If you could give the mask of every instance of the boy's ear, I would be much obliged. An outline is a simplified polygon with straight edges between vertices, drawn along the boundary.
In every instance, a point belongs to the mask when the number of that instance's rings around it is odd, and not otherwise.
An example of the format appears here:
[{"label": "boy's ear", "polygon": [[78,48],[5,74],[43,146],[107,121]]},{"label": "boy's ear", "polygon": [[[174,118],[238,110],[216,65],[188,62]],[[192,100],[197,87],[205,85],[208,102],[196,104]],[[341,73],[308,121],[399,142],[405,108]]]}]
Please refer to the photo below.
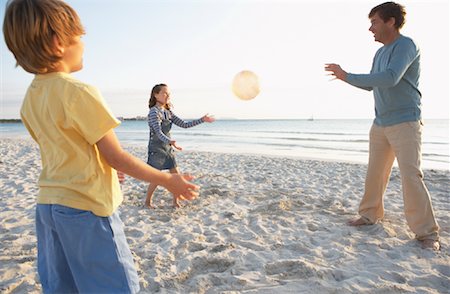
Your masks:
[{"label": "boy's ear", "polygon": [[59,39],[56,35],[53,35],[53,44],[55,49],[55,53],[56,53],[60,56],[62,56],[63,55],[65,51],[65,47],[62,44]]}]

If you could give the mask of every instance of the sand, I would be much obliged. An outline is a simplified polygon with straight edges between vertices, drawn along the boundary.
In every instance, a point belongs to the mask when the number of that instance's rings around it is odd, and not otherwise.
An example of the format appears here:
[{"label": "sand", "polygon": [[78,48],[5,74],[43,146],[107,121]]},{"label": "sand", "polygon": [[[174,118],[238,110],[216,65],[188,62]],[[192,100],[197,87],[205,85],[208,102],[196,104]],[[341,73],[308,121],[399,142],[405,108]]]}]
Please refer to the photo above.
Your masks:
[{"label": "sand", "polygon": [[[185,151],[177,153],[177,160],[182,171],[191,173],[196,176],[195,182],[202,186],[200,199],[190,202],[183,202],[183,209],[171,209],[171,195],[161,187],[156,191],[154,202],[158,207],[155,211],[143,207],[147,184],[128,177],[123,186],[125,200],[120,209],[128,241],[133,254],[140,279],[141,293],[422,293],[450,293],[450,172],[441,170],[424,170],[425,180],[431,194],[436,216],[441,228],[442,251],[423,250],[405,223],[399,173],[397,169],[393,170],[385,199],[386,216],[383,221],[375,225],[356,228],[345,225],[346,221],[355,216],[363,190],[366,166],[356,164],[234,154],[202,153]],[[30,140],[2,138],[0,142],[0,188],[1,194],[0,217],[0,293],[40,293],[41,289],[36,269],[36,241],[34,225],[35,203],[40,165],[39,153],[36,145]],[[130,152],[145,160],[147,148],[127,147]]]}]

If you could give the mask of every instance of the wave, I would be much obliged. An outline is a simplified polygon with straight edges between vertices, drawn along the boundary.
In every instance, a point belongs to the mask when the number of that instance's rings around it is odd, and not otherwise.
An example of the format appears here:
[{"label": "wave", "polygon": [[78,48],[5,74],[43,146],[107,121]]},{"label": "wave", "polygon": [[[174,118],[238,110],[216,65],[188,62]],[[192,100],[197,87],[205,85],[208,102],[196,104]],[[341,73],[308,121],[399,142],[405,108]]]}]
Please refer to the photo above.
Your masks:
[{"label": "wave", "polygon": [[[283,131],[282,133],[293,134],[297,134],[316,135],[322,135],[349,136],[367,136],[368,134],[368,132],[354,133],[348,133],[340,132],[336,133],[330,132],[315,132],[297,131]],[[250,131],[248,132],[263,133],[280,133],[279,131]]]},{"label": "wave", "polygon": [[[178,132],[176,131],[171,133],[176,136],[196,137],[221,138],[243,138],[263,140],[265,139],[274,140],[298,141],[321,142],[349,143],[369,143],[369,139],[352,139],[344,138],[340,139],[324,138],[300,137],[293,137],[259,136],[247,136],[246,133],[231,133],[227,134],[223,133],[220,134],[216,133],[192,132]],[[148,131],[121,130],[116,133],[119,134],[123,134],[128,137],[133,134],[137,135],[133,138],[140,141],[148,138]],[[436,145],[440,145],[444,146],[449,144],[445,142],[426,141],[422,144]],[[311,133],[303,132],[302,134],[328,135],[330,133]],[[287,131],[282,133],[288,133]],[[334,133],[335,136],[338,133]],[[354,133],[353,136],[357,136]]]},{"label": "wave", "polygon": [[276,146],[281,147],[281,146],[286,147],[297,147],[306,149],[323,150],[343,151],[351,152],[364,153],[368,153],[368,150],[362,149],[357,149],[343,148],[324,146],[312,146],[308,145],[292,144],[287,144],[267,143],[263,144],[257,143],[253,143],[256,145]]}]

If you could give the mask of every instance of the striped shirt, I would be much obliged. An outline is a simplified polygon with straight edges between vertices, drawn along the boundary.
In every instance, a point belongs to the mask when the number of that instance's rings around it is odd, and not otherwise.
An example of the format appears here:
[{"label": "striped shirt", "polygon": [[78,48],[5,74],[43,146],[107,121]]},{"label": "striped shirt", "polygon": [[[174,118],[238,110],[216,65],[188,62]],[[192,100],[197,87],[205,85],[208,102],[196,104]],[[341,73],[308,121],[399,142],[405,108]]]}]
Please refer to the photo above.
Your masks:
[{"label": "striped shirt", "polygon": [[148,123],[151,132],[155,133],[160,140],[166,144],[170,144],[171,138],[164,134],[161,128],[161,124],[163,120],[169,120],[176,125],[182,128],[191,128],[204,122],[201,118],[196,120],[190,121],[185,121],[177,116],[170,110],[156,106],[150,108],[148,116]]}]

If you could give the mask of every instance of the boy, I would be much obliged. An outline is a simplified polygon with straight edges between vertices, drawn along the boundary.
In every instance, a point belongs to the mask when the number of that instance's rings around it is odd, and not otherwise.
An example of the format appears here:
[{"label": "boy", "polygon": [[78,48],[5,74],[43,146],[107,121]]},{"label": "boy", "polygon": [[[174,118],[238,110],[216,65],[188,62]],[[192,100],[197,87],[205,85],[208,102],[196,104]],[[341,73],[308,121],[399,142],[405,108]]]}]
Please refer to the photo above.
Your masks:
[{"label": "boy", "polygon": [[83,43],[80,38],[84,31],[77,13],[65,3],[59,0],[10,0],[6,7],[3,29],[6,43],[19,65],[29,72],[36,75],[27,92],[21,108],[21,118],[33,139],[39,144],[42,164],[36,210],[36,227],[38,251],[38,271],[44,293],[88,292],[93,293],[134,293],[139,291],[139,282],[117,209],[122,200],[116,169],[138,179],[162,185],[180,198],[191,200],[198,196],[198,187],[186,181],[192,177],[160,172],[124,151],[121,147],[113,130],[120,122],[112,115],[99,92],[93,87],[76,80],[69,74],[82,69]]}]

